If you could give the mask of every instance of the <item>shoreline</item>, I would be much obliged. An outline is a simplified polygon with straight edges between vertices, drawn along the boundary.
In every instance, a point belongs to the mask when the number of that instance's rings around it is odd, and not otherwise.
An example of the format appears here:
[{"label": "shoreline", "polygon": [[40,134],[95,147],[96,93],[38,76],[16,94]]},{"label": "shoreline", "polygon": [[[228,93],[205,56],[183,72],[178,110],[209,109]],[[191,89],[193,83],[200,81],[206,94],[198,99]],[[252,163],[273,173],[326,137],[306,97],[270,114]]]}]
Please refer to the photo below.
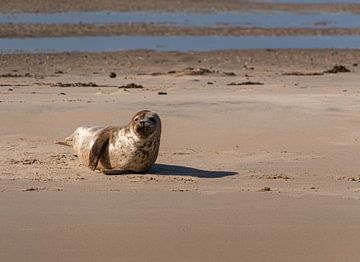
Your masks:
[{"label": "shoreline", "polygon": [[[283,68],[295,66],[304,69],[310,70],[316,68],[323,68],[330,67],[336,64],[343,64],[349,66],[353,64],[360,63],[360,49],[355,49],[260,49],[256,50],[227,50],[192,52],[164,51],[139,50],[108,52],[73,52],[51,53],[36,53],[0,54],[0,66],[4,72],[21,67],[32,69],[32,73],[37,73],[37,71],[46,71],[48,66],[70,67],[81,71],[84,61],[87,66],[102,68],[103,67],[121,67],[122,64],[130,64],[129,71],[134,69],[133,74],[136,74],[136,68],[149,70],[154,61],[166,61],[166,64],[176,66],[179,64],[198,67],[208,64],[212,67],[216,66],[220,67],[227,64],[228,68],[237,64],[251,64],[255,66],[268,67],[274,69],[274,65],[280,68]],[[138,63],[141,57],[141,64]]]}]

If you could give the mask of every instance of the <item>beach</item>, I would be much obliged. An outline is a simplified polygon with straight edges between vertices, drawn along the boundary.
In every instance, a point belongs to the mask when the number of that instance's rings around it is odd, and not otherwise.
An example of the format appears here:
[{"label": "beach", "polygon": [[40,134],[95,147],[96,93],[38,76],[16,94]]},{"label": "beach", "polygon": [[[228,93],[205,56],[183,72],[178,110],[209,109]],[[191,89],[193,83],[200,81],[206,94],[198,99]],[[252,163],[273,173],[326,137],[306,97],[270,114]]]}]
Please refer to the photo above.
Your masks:
[{"label": "beach", "polygon": [[[269,49],[251,50],[221,50],[197,52],[138,50],[102,52],[77,52],[0,54],[0,209],[0,261],[275,261],[357,261],[360,254],[358,250],[359,236],[360,163],[359,159],[360,137],[359,49]],[[71,148],[53,144],[72,133],[76,127],[83,125],[124,126],[135,113],[144,109],[153,110],[161,116],[162,134],[160,151],[156,164],[145,174],[106,175],[81,165]],[[40,1],[39,5],[29,5],[23,0],[0,4],[2,12],[52,12],[51,1]],[[66,1],[59,11],[102,10],[107,8]],[[183,6],[197,10],[202,3],[203,9],[221,8],[210,1],[183,2]],[[110,1],[102,1],[103,5],[114,4],[114,9],[136,10],[147,7],[144,2],[119,6]],[[245,2],[225,1],[222,8],[249,8]],[[349,5],[321,5],[320,10],[343,10],[355,6]],[[165,2],[152,0],[155,9],[165,8]],[[270,4],[251,3],[264,9]],[[279,9],[294,8],[285,4],[279,4]],[[316,8],[314,4],[303,8]]]}]

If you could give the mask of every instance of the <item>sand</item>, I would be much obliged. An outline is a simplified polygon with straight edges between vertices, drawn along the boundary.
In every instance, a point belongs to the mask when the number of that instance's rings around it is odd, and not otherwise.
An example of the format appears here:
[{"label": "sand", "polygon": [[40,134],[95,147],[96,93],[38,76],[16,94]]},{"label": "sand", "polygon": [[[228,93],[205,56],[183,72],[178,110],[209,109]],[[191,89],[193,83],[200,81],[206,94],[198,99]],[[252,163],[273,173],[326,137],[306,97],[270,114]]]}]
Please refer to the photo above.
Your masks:
[{"label": "sand", "polygon": [[[359,133],[359,51],[309,50],[263,50],[190,53],[140,51],[90,54],[83,53],[65,54],[1,55],[0,139],[0,253],[3,261],[255,261],[357,261],[360,254],[357,245],[360,239],[359,210],[360,189]],[[115,176],[107,176],[80,165],[70,148],[54,145],[52,141],[65,137],[81,124],[125,125],[134,113],[142,109],[150,109],[159,113],[163,122],[163,133],[160,154],[156,165],[145,175],[134,174]],[[345,66],[351,72],[332,74],[323,72],[338,64]],[[205,68],[202,75],[195,75],[186,67]],[[130,83],[143,85],[140,89],[118,88]],[[110,71],[117,73],[117,78],[109,78]]]},{"label": "sand", "polygon": [[139,24],[112,24],[106,25],[84,24],[71,24],[67,25],[53,24],[0,24],[0,37],[7,38],[36,37],[62,37],[67,36],[71,37],[78,36],[153,36],[177,36],[181,35],[188,36],[207,36],[211,35],[220,36],[296,36],[300,35],[304,36],[335,35],[360,35],[360,28],[331,28],[317,29],[295,28],[273,28],[269,29],[259,28],[229,27],[225,26],[209,27],[192,27],[170,26],[143,24]]},{"label": "sand", "polygon": [[[267,50],[245,51],[181,52],[155,52],[143,50],[105,53],[0,54],[0,261],[281,261],[358,261],[360,254],[358,246],[360,239],[360,163],[359,159],[360,141],[359,50]],[[80,125],[122,125],[127,123],[133,114],[142,109],[157,111],[162,118],[163,132],[159,157],[155,166],[147,174],[105,175],[82,166],[70,148],[52,144],[54,140],[62,139]],[[15,0],[0,2],[0,12],[45,12],[115,10],[121,11],[138,10],[281,10],[360,11],[359,4],[315,5],[263,4],[252,1],[172,1],[159,0],[151,1],[79,1]],[[323,29],[319,30],[291,29],[251,30],[236,28],[169,28],[150,25],[111,25],[103,28],[92,25],[63,26],[51,25],[0,25],[0,37],[133,34],[148,35],[180,34],[207,35],[240,35],[359,34],[357,29]],[[330,73],[335,65],[342,65],[346,72]],[[144,88],[123,88],[132,82]],[[117,77],[109,77],[112,71]]]}]

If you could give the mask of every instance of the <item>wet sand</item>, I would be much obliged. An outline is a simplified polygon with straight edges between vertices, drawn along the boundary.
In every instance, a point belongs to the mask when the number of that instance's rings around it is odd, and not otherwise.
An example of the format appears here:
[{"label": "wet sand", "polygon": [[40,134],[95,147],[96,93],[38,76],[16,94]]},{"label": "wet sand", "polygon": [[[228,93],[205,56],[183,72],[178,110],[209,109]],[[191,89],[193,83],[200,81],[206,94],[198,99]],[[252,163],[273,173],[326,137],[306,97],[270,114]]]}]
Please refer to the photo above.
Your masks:
[{"label": "wet sand", "polygon": [[82,0],[76,1],[66,0],[62,0],[60,4],[51,0],[15,0],[11,1],[2,1],[0,4],[0,12],[24,12],[45,13],[75,11],[97,11],[101,10],[120,11],[133,11],[156,10],[177,11],[181,10],[194,11],[208,11],[221,10],[225,11],[242,10],[247,10],[251,9],[268,11],[271,10],[298,11],[318,11],[341,12],[347,12],[360,13],[360,4],[349,3],[337,4],[307,4],[269,3],[257,1],[233,0],[226,0],[222,1],[214,0],[203,0],[193,1],[189,0],[181,1],[155,0],[151,1],[135,0],[128,0],[116,1],[112,0],[92,1]]},{"label": "wet sand", "polygon": [[0,37],[7,38],[32,37],[55,37],[78,36],[164,36],[175,36],[179,35],[188,36],[207,36],[211,35],[222,36],[299,36],[344,35],[360,35],[360,28],[327,28],[323,29],[309,28],[272,28],[268,29],[260,28],[229,27],[227,26],[223,27],[219,26],[215,27],[193,27],[167,26],[144,24],[114,24],[106,25],[84,24],[71,24],[67,25],[53,24],[0,24]]}]

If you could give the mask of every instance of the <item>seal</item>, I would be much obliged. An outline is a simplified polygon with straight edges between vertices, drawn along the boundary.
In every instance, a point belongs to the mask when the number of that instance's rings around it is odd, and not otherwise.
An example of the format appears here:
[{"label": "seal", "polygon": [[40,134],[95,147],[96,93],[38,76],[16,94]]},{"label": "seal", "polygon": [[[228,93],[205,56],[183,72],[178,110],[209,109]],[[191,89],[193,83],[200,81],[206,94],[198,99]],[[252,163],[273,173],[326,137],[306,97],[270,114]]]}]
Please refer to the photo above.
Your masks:
[{"label": "seal", "polygon": [[161,120],[157,113],[148,110],[144,110],[135,114],[128,125],[122,127],[110,126],[103,127],[99,126],[83,126],[79,127],[69,136],[63,141],[55,141],[56,144],[72,146],[81,163],[93,170],[99,170],[105,173],[112,173],[145,172],[154,164],[157,158],[160,144],[161,128]]}]

